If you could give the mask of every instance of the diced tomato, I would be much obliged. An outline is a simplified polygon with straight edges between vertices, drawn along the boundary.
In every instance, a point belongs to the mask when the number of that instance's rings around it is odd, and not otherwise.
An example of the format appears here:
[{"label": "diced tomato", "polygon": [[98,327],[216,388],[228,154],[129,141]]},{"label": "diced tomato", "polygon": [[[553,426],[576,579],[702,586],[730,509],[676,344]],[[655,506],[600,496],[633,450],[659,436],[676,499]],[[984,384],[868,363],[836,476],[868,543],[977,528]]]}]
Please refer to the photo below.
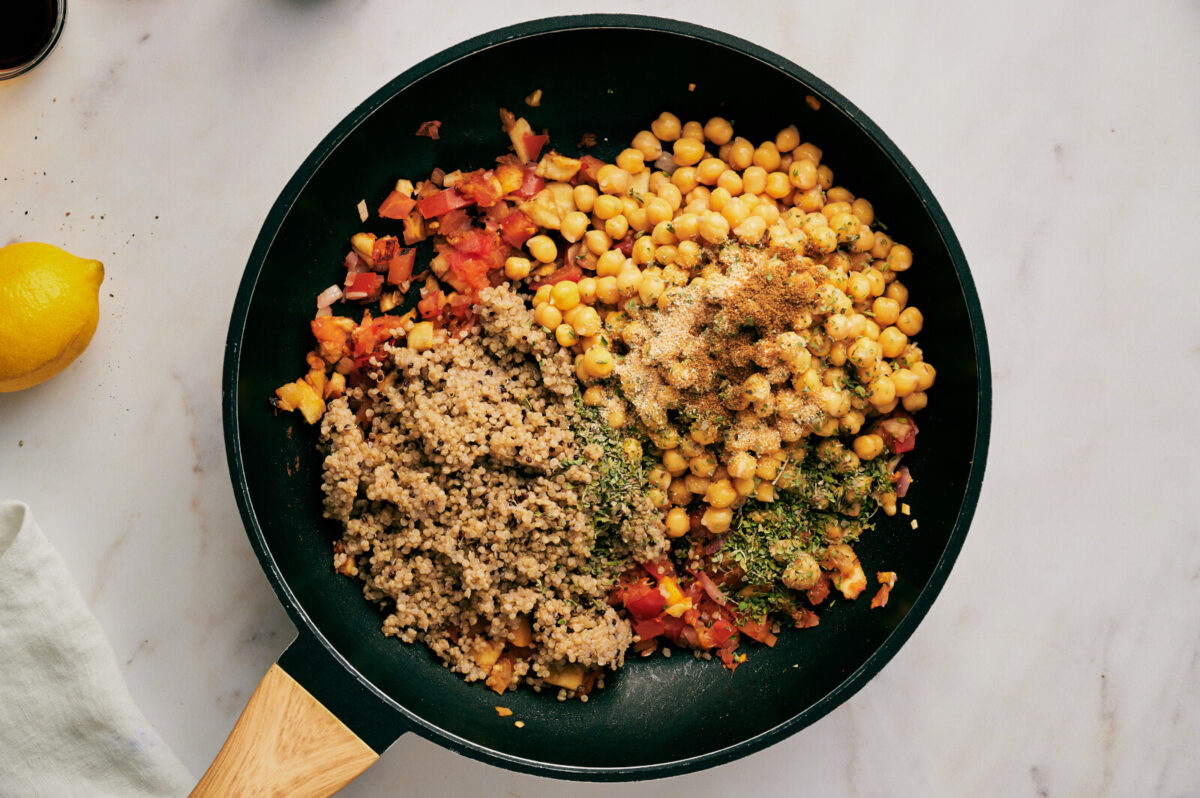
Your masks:
[{"label": "diced tomato", "polygon": [[689,628],[682,619],[666,615],[660,619],[664,625],[664,635],[671,640],[676,643],[680,641],[684,628]]},{"label": "diced tomato", "polygon": [[659,618],[638,621],[633,627],[634,633],[639,636],[642,640],[648,640],[663,634],[666,628],[663,620]]},{"label": "diced tomato", "polygon": [[382,288],[384,279],[382,275],[371,272],[366,272],[355,275],[354,279],[345,292],[345,297],[350,300],[372,299],[378,296]]},{"label": "diced tomato", "polygon": [[377,357],[381,352],[382,345],[403,330],[403,323],[400,317],[385,315],[371,320],[369,314],[364,314],[364,321],[354,332],[353,356],[356,365],[360,367],[373,357]]},{"label": "diced tomato", "polygon": [[473,201],[481,208],[486,208],[494,204],[503,194],[503,188],[492,170],[477,170],[468,174],[462,182],[456,187],[461,194]]},{"label": "diced tomato", "polygon": [[442,254],[450,267],[452,277],[457,277],[459,281],[468,288],[479,289],[489,286],[488,273],[488,263],[480,258],[469,256],[458,250],[448,250]]},{"label": "diced tomato", "polygon": [[814,612],[806,608],[802,608],[791,612],[796,628],[811,628],[819,625],[819,616]]},{"label": "diced tomato", "polygon": [[831,587],[831,580],[826,572],[821,572],[816,585],[806,591],[806,595],[810,603],[814,605],[820,605],[829,594]]},{"label": "diced tomato", "polygon": [[451,297],[448,306],[451,318],[449,329],[453,332],[458,332],[463,329],[467,329],[473,325],[475,320],[475,315],[473,311],[473,300],[470,296],[456,295]]},{"label": "diced tomato", "polygon": [[663,610],[666,603],[665,597],[655,588],[645,585],[633,585],[625,592],[624,603],[626,608],[635,619],[642,620],[647,620],[657,617]]},{"label": "diced tomato", "polygon": [[473,227],[471,219],[466,210],[458,209],[447,212],[438,220],[438,232],[449,239],[453,239],[465,233]]},{"label": "diced tomato", "polygon": [[714,621],[710,631],[712,639],[715,645],[720,646],[730,639],[736,631],[732,625],[722,617]]},{"label": "diced tomato", "polygon": [[770,625],[767,618],[756,620],[746,621],[737,628],[737,629],[751,638],[770,647],[775,645],[777,638],[770,630]]},{"label": "diced tomato", "polygon": [[632,235],[628,235],[614,245],[614,249],[618,250],[626,257],[630,257],[632,252],[632,248],[634,244],[634,238]]},{"label": "diced tomato", "polygon": [[657,560],[642,563],[642,568],[646,570],[649,574],[657,580],[660,580],[666,577],[675,575],[674,567],[670,560],[665,557]]},{"label": "diced tomato", "polygon": [[436,290],[428,293],[419,300],[417,304],[418,311],[422,318],[428,320],[438,317],[441,313],[441,291]]},{"label": "diced tomato", "polygon": [[437,217],[456,209],[468,207],[475,201],[461,193],[454,187],[440,191],[428,198],[417,200],[417,209],[426,220]]},{"label": "diced tomato", "polygon": [[876,608],[885,607],[888,602],[891,586],[887,584],[882,584],[876,594],[872,599],[870,605],[871,608]]},{"label": "diced tomato", "polygon": [[442,123],[440,120],[430,120],[421,123],[415,133],[416,136],[424,136],[435,140],[439,139],[440,133],[440,127]]},{"label": "diced tomato", "polygon": [[384,272],[388,270],[391,261],[399,251],[399,241],[393,236],[388,236],[375,239],[373,244],[371,258],[372,264],[371,268],[377,271]]},{"label": "diced tomato", "polygon": [[401,285],[412,278],[416,252],[414,248],[408,247],[401,250],[394,256],[388,265],[387,282],[397,285]]},{"label": "diced tomato", "polygon": [[505,241],[513,247],[521,247],[531,237],[537,233],[538,227],[527,215],[520,211],[515,211],[503,219],[500,223],[500,232]]},{"label": "diced tomato", "polygon": [[576,176],[577,181],[590,183],[594,185],[598,182],[598,173],[601,167],[605,165],[605,162],[593,156],[584,154],[581,158],[582,165],[580,170]]},{"label": "diced tomato", "polygon": [[544,285],[553,285],[562,281],[567,281],[578,282],[583,276],[582,268],[575,264],[570,264],[560,268],[541,280],[530,284],[530,288],[535,290]]},{"label": "diced tomato", "polygon": [[913,450],[918,429],[913,420],[908,414],[902,411],[898,411],[891,417],[879,423],[878,430],[888,448],[895,454],[904,453]]},{"label": "diced tomato", "polygon": [[519,198],[529,199],[545,188],[545,180],[541,177],[537,176],[535,172],[536,166],[531,164],[523,167],[523,180],[521,186],[516,190],[511,193]]},{"label": "diced tomato", "polygon": [[524,138],[525,146],[529,160],[534,161],[538,160],[542,149],[550,137],[546,134],[537,135],[533,134],[525,134]]},{"label": "diced tomato", "polygon": [[417,205],[416,200],[405,196],[397,191],[393,190],[379,207],[378,212],[379,217],[401,220],[407,217]]}]

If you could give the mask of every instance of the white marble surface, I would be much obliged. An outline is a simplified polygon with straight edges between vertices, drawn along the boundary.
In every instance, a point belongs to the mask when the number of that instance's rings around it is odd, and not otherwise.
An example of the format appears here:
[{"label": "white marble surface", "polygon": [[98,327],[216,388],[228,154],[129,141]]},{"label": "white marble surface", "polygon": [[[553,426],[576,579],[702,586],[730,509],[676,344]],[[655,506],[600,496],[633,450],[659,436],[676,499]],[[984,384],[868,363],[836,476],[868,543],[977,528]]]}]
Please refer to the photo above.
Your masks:
[{"label": "white marble surface", "polygon": [[[1200,794],[1200,525],[1190,498],[1200,477],[1191,402],[1200,392],[1200,324],[1190,232],[1200,215],[1200,7],[1178,0],[1132,9],[1115,2],[912,3],[717,3],[613,2],[610,7],[684,18],[740,35],[792,58],[840,89],[888,131],[933,187],[963,241],[984,303],[994,361],[995,417],[988,475],[973,529],[948,585],[919,630],[889,666],[846,705],[794,737],[747,759],[690,777],[620,788],[627,795],[997,795],[1179,796]],[[106,261],[100,329],[83,359],[47,385],[0,398],[0,494],[29,501],[109,635],[135,697],[168,743],[198,775],[208,765],[256,682],[294,633],[251,553],[232,498],[221,439],[219,370],[229,310],[252,241],[278,191],[313,145],[357,102],[412,63],[470,35],[543,14],[590,10],[577,2],[456,4],[448,15],[384,1],[289,0],[129,3],[73,1],[60,49],[34,73],[0,86],[0,240],[46,240]],[[345,795],[603,795],[612,787],[551,782],[483,766],[408,735]]]}]

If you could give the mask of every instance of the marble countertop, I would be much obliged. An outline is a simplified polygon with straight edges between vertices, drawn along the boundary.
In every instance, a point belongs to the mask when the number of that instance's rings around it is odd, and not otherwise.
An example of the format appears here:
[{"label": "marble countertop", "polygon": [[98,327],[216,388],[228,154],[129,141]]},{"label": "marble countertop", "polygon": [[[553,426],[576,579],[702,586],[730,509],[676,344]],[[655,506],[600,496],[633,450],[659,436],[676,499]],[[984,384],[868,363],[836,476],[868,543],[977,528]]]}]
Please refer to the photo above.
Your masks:
[{"label": "marble countertop", "polygon": [[[620,788],[630,796],[671,794],[982,795],[1196,796],[1200,784],[1200,524],[1186,497],[1200,479],[1189,401],[1200,395],[1200,311],[1185,295],[1198,273],[1187,233],[1200,215],[1200,11],[1191,3],[1155,3],[1134,14],[1117,3],[896,4],[687,3],[614,1],[609,8],[683,18],[741,36],[790,57],[836,87],[872,116],[919,168],[951,218],[971,263],[989,327],[995,382],[994,425],[987,478],[971,534],[943,593],[909,643],[863,691],[818,723],[764,752],[701,774]],[[340,0],[145,4],[73,2],[60,48],[34,72],[0,87],[0,241],[45,240],[106,263],[100,328],[84,357],[49,384],[0,398],[0,495],[29,502],[110,637],[135,699],[164,738],[197,775],[207,767],[259,679],[294,635],[241,530],[226,468],[219,409],[222,348],[234,293],[255,235],[277,193],[309,151],[357,102],[413,63],[468,36],[538,15],[591,10],[579,2],[493,3],[447,15],[436,5]],[[344,795],[601,795],[613,787],[552,782],[483,766],[408,734]]]}]

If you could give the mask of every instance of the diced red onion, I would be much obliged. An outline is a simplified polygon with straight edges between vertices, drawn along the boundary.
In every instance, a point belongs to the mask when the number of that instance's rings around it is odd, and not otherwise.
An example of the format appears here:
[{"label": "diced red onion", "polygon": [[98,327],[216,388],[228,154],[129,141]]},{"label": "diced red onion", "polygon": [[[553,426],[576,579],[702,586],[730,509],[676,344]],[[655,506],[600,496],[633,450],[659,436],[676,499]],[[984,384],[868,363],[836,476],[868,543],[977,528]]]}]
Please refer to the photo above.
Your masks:
[{"label": "diced red onion", "polygon": [[898,498],[904,498],[909,488],[912,481],[910,472],[907,466],[903,466],[897,471],[898,479],[896,483],[896,494]]},{"label": "diced red onion", "polygon": [[328,308],[343,297],[343,292],[340,286],[335,284],[330,286],[320,293],[317,298],[317,308]]},{"label": "diced red onion", "polygon": [[331,308],[327,306],[322,307],[318,307],[318,308],[315,314],[316,318],[331,316],[332,314]]},{"label": "diced red onion", "polygon": [[714,601],[720,605],[725,605],[728,601],[727,597],[709,576],[702,571],[697,574],[697,578],[703,588],[709,597]]},{"label": "diced red onion", "polygon": [[702,551],[706,555],[710,555],[715,553],[720,550],[729,535],[725,534],[712,538],[704,547]]},{"label": "diced red onion", "polygon": [[676,169],[677,165],[674,159],[673,152],[664,148],[663,151],[653,164],[654,169],[664,171],[669,175]]}]

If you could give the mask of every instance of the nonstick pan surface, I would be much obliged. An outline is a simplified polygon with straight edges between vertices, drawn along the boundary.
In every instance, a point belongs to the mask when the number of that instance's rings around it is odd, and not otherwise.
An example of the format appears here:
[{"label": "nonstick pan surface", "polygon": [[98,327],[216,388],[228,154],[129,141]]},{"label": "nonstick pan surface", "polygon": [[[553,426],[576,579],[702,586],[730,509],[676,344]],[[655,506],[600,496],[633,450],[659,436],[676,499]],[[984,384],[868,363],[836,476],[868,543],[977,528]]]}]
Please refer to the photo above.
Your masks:
[{"label": "nonstick pan surface", "polygon": [[[230,470],[248,536],[278,596],[300,631],[279,664],[377,752],[409,730],[475,758],[517,770],[567,778],[609,780],[659,777],[708,767],[756,751],[818,720],[860,688],[893,656],[928,610],[962,546],[982,482],[990,417],[990,372],[982,314],[964,255],[938,203],[906,158],[860,110],[806,70],[755,45],[697,26],[647,17],[593,15],[540,20],[489,33],[438,54],[394,79],[350,114],[306,159],[274,204],[253,249],[233,310],[224,369],[224,419]],[[420,645],[405,645],[380,633],[381,613],[364,599],[359,583],[332,572],[330,547],[340,530],[321,516],[320,467],[315,430],[296,417],[272,415],[267,402],[276,387],[300,375],[312,344],[308,326],[317,292],[337,280],[350,235],[364,228],[354,208],[361,198],[374,208],[398,177],[421,178],[437,165],[448,170],[489,166],[506,147],[496,111],[502,105],[551,133],[551,146],[570,153],[585,132],[597,134],[596,156],[611,158],[665,108],[685,120],[721,115],[734,121],[736,132],[756,142],[795,122],[804,140],[818,143],[839,184],[868,197],[893,236],[913,247],[916,265],[903,278],[927,320],[919,342],[939,374],[914,452],[905,459],[916,479],[907,499],[920,523],[915,531],[907,517],[884,518],[856,547],[867,571],[894,570],[900,577],[887,608],[871,610],[866,597],[823,609],[818,628],[783,632],[773,650],[746,641],[749,660],[734,672],[690,656],[634,658],[585,704],[523,689],[499,698],[480,684],[465,684]],[[413,136],[421,121],[442,120],[440,140]],[[544,91],[541,107],[527,108],[522,99],[536,88]],[[607,52],[624,70],[595,69]],[[393,231],[372,219],[366,228],[383,235]],[[513,718],[498,718],[496,704],[512,708]],[[929,136],[942,134],[931,119]]]}]

